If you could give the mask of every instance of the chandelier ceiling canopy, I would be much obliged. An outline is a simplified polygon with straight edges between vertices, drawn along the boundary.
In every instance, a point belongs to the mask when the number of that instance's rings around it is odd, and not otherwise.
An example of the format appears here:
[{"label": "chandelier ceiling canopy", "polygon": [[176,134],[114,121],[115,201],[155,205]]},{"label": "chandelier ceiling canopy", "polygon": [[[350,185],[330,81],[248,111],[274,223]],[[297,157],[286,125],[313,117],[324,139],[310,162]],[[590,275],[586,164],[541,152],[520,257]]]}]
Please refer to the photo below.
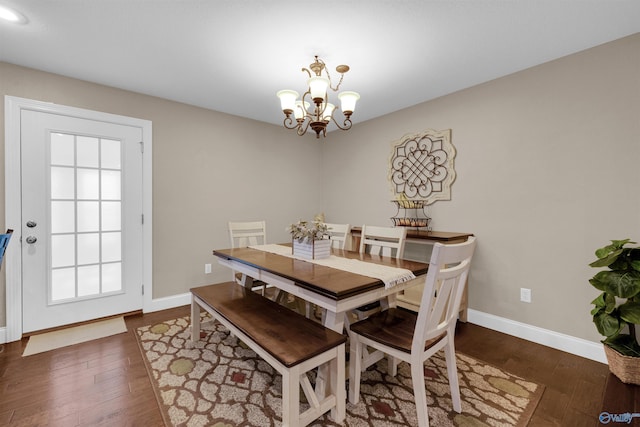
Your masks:
[{"label": "chandelier ceiling canopy", "polygon": [[341,102],[341,108],[344,120],[341,126],[334,117],[335,105],[329,102],[329,89],[335,92],[339,89],[345,74],[350,69],[348,65],[338,65],[335,70],[341,75],[336,87],[332,86],[331,77],[324,62],[316,55],[314,63],[310,64],[309,69],[303,68],[301,70],[309,75],[307,90],[299,100],[299,93],[293,90],[282,90],[276,93],[280,99],[282,110],[285,115],[284,126],[289,129],[296,129],[299,136],[304,135],[309,127],[316,133],[316,139],[322,134],[325,138],[327,125],[332,121],[340,130],[348,130],[352,127],[351,116],[355,109],[356,102],[361,97],[358,93],[351,91],[343,91],[338,94],[338,98]]}]

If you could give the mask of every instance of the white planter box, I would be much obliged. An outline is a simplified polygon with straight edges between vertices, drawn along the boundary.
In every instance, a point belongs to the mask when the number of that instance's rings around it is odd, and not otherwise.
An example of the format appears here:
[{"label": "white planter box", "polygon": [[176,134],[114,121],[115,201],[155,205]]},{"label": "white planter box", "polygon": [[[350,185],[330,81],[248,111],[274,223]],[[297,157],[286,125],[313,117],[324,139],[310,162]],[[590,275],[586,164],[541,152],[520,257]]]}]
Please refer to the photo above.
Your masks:
[{"label": "white planter box", "polygon": [[293,240],[293,254],[294,256],[306,259],[319,259],[328,258],[331,253],[331,241],[327,239],[322,240],[317,240],[312,243],[301,243],[297,240]]}]

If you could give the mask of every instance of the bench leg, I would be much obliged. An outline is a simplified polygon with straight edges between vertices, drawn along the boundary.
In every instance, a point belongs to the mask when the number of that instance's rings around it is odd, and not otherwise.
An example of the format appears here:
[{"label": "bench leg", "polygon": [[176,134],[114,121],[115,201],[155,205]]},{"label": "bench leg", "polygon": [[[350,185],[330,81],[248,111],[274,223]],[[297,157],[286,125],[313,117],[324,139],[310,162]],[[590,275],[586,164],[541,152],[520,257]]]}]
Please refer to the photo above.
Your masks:
[{"label": "bench leg", "polygon": [[300,405],[299,401],[300,397],[299,393],[300,375],[300,371],[296,366],[285,370],[282,375],[282,427],[298,427],[300,424]]},{"label": "bench leg", "polygon": [[345,344],[343,344],[337,348],[337,357],[330,362],[330,369],[332,373],[332,379],[331,383],[335,386],[333,392],[336,398],[336,407],[331,409],[331,417],[336,423],[341,424],[343,423],[346,417],[346,392],[345,367],[346,363],[345,358]]},{"label": "bench leg", "polygon": [[191,309],[191,338],[193,342],[199,341],[200,337],[200,307],[196,300],[194,296],[192,296]]}]

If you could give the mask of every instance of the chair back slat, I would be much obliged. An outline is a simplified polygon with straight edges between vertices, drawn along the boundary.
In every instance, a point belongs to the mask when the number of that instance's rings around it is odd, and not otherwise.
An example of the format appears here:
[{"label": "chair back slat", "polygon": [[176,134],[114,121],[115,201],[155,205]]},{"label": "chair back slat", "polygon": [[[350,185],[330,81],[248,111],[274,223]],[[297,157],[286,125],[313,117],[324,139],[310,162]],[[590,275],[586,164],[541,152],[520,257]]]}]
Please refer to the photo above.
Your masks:
[{"label": "chair back slat", "polygon": [[381,256],[393,257],[400,259],[403,257],[406,238],[406,228],[402,227],[388,227],[372,226],[362,225],[359,253],[366,253]]},{"label": "chair back slat", "polygon": [[470,237],[466,242],[458,244],[446,244],[436,243],[433,250],[426,279],[412,345],[412,351],[422,351],[426,341],[438,337],[448,330],[452,333],[455,326],[464,289],[467,279],[471,261],[476,245],[476,237]]},{"label": "chair back slat", "polygon": [[236,248],[249,247],[247,246],[266,244],[266,221],[252,221],[250,222],[229,222],[228,225],[231,247]]},{"label": "chair back slat", "polygon": [[[266,231],[266,221],[247,221],[245,222],[228,222],[228,226],[231,248],[243,248],[254,245],[267,244]],[[234,279],[237,283],[244,285],[245,276],[235,271],[232,271]],[[261,288],[264,296],[264,285],[254,287],[254,289]]]},{"label": "chair back slat", "polygon": [[331,244],[332,248],[341,249],[345,249],[345,247],[347,240],[350,235],[351,227],[349,224],[342,224],[326,223],[328,232],[330,236]]}]

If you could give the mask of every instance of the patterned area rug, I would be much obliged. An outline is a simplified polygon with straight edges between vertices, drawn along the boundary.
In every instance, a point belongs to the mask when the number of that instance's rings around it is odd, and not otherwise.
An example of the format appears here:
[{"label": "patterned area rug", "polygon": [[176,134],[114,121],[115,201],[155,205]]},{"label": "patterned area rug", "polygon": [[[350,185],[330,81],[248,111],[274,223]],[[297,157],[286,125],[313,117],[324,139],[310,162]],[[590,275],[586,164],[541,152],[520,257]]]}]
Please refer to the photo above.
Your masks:
[{"label": "patterned area rug", "polygon": [[[281,376],[220,324],[203,318],[201,340],[194,345],[190,339],[189,318],[185,317],[136,329],[139,343],[167,426],[212,426],[219,427],[252,426],[281,426]],[[430,423],[434,426],[523,426],[527,424],[542,395],[543,387],[490,366],[458,352],[457,357],[463,413],[457,414],[452,408],[443,352],[430,359],[425,366]],[[357,405],[347,404],[346,426],[417,426],[417,421],[409,368],[408,364],[400,363],[397,377],[389,377],[386,372],[386,361],[383,360],[362,374],[361,401]],[[325,415],[310,425],[315,426],[337,426]]]}]

